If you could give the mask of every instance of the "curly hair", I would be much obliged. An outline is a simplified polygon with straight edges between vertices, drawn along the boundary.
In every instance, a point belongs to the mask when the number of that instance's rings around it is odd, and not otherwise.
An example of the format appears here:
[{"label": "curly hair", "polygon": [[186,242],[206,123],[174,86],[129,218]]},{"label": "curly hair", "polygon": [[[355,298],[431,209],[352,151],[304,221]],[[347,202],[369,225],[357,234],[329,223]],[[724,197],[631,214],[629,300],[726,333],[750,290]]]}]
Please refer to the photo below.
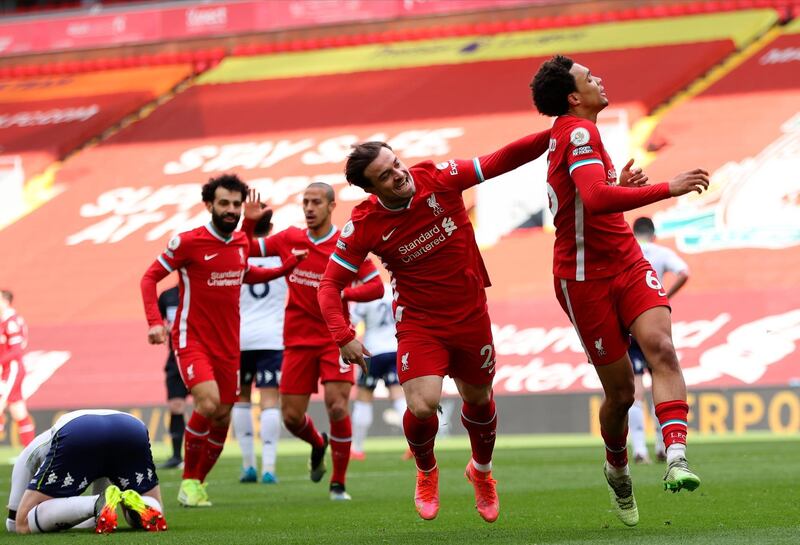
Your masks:
[{"label": "curly hair", "polygon": [[242,196],[242,201],[246,200],[248,193],[248,186],[236,174],[225,174],[214,178],[210,178],[208,182],[202,186],[202,201],[205,203],[214,203],[215,192],[218,187],[222,187],[232,192],[241,192]]},{"label": "curly hair", "polygon": [[381,148],[393,149],[387,143],[378,141],[370,141],[351,146],[352,150],[348,156],[345,168],[345,177],[350,184],[366,189],[371,186],[371,182],[364,174],[365,169],[375,160],[380,152]]},{"label": "curly hair", "polygon": [[541,114],[553,117],[566,114],[569,110],[568,95],[577,91],[575,77],[569,72],[575,62],[570,58],[562,55],[557,55],[541,65],[530,85],[533,101],[537,109]]}]

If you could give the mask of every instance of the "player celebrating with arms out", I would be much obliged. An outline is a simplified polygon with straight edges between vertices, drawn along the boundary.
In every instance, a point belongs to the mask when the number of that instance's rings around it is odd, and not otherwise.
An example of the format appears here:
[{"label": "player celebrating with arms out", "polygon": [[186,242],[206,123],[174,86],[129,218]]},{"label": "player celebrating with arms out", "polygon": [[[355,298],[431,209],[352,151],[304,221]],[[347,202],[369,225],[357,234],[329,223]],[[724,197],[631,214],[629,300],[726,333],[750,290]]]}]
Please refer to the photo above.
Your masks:
[{"label": "player celebrating with arms out", "polygon": [[601,432],[606,446],[606,462],[604,470],[617,514],[624,524],[632,526],[638,523],[638,512],[633,494],[627,459],[627,416],[634,399],[634,378],[628,354],[628,330],[637,339],[651,365],[656,415],[662,427],[669,465],[665,478],[665,487],[674,491],[696,489],[701,481],[688,467],[685,456],[688,406],[686,402],[686,387],[672,341],[669,302],[657,276],[647,261],[624,219],[623,212],[664,199],[706,189],[709,182],[708,173],[701,169],[681,173],[668,183],[645,185],[647,178],[629,162],[621,174],[618,186],[614,167],[602,143],[596,124],[597,116],[608,104],[601,79],[591,74],[588,68],[559,55],[542,64],[531,84],[533,100],[540,113],[555,117],[548,159],[547,189],[556,229],[554,256],[554,286],[558,300],[574,325],[589,360],[595,367],[606,395],[600,410]]},{"label": "player celebrating with arms out", "polygon": [[444,374],[454,377],[463,401],[461,417],[470,438],[473,455],[466,468],[466,477],[474,485],[477,510],[486,522],[495,522],[499,513],[499,502],[491,472],[497,417],[492,392],[495,356],[485,290],[490,283],[462,197],[463,190],[532,161],[547,150],[549,130],[520,139],[491,154],[469,160],[452,160],[436,164],[429,161],[407,168],[385,142],[371,142],[355,145],[344,168],[348,182],[371,194],[370,198],[356,206],[342,233],[320,286],[319,299],[328,325],[345,361],[359,364],[366,371],[363,348],[341,310],[337,293],[351,281],[358,265],[370,251],[379,256],[392,276],[398,345],[397,369],[408,407],[403,418],[404,432],[418,469],[414,503],[421,518],[431,521],[439,512],[438,469],[433,447],[438,428],[437,409],[440,403]]},{"label": "player celebrating with arms out", "polygon": [[194,409],[184,433],[184,472],[177,500],[186,507],[210,506],[204,481],[222,451],[229,427],[231,409],[239,394],[240,336],[240,289],[242,283],[262,283],[286,274],[296,266],[301,255],[285,259],[279,270],[248,266],[249,240],[245,233],[236,231],[248,187],[236,175],[222,175],[209,181],[202,187],[202,199],[212,216],[211,223],[171,238],[167,250],[148,268],[141,281],[141,291],[149,326],[148,340],[152,345],[166,342],[167,332],[157,306],[156,283],[173,271],[179,271],[180,303],[172,330],[172,339],[181,375],[194,400]]},{"label": "player celebrating with arms out", "polygon": [[[310,255],[287,279],[289,293],[284,322],[284,352],[280,385],[281,412],[285,426],[294,435],[312,446],[309,465],[312,482],[319,482],[325,472],[325,453],[330,440],[333,471],[329,487],[329,498],[334,501],[351,499],[345,488],[346,473],[350,457],[352,426],[349,411],[349,396],[354,380],[353,368],[340,361],[338,350],[325,325],[317,298],[318,286],[337,241],[338,229],[332,222],[332,213],[336,205],[334,189],[330,185],[317,182],[309,185],[303,193],[302,205],[307,229],[292,227],[266,238],[258,238],[251,246],[251,256],[280,256],[284,261],[300,250]],[[337,305],[343,313],[347,313],[347,301],[366,301],[381,298],[383,287],[374,264],[362,258],[355,267],[362,285],[339,290],[336,294]],[[317,384],[322,381],[325,405],[329,417],[330,435],[319,433],[307,411],[311,394],[317,392]],[[256,199],[251,199],[245,210],[246,220],[242,227],[251,233],[260,218],[270,210],[258,204]]]}]

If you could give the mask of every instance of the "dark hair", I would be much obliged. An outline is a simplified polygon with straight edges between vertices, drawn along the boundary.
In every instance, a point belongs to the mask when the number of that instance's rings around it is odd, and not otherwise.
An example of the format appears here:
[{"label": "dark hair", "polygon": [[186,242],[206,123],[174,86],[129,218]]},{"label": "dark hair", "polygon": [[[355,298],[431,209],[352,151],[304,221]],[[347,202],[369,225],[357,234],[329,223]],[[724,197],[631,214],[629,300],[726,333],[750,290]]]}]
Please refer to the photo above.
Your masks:
[{"label": "dark hair", "polygon": [[569,110],[568,95],[577,91],[575,77],[569,72],[575,62],[570,58],[561,55],[557,55],[542,64],[530,84],[533,101],[537,109],[541,114],[554,117],[566,114]]},{"label": "dark hair", "polygon": [[241,192],[242,196],[242,201],[246,200],[248,193],[248,186],[236,174],[225,174],[214,178],[210,178],[208,182],[202,186],[202,201],[206,203],[214,203],[216,188],[221,187],[227,190]]},{"label": "dark hair", "polygon": [[348,156],[345,168],[345,174],[347,181],[351,184],[365,189],[371,187],[371,182],[364,174],[365,169],[374,161],[380,152],[381,148],[393,149],[387,143],[378,141],[370,141],[363,143],[352,145],[352,150]]},{"label": "dark hair", "polygon": [[646,236],[651,237],[655,236],[655,227],[653,222],[651,218],[647,217],[639,217],[634,221],[633,226],[633,231],[635,236]]},{"label": "dark hair", "polygon": [[322,189],[329,203],[331,202],[335,202],[335,192],[332,186],[326,183],[322,182],[313,182],[307,186],[307,189],[314,188]]},{"label": "dark hair", "polygon": [[8,290],[2,289],[4,290],[0,290],[0,296],[8,302],[8,304],[12,304],[13,300],[13,293],[9,290]]}]

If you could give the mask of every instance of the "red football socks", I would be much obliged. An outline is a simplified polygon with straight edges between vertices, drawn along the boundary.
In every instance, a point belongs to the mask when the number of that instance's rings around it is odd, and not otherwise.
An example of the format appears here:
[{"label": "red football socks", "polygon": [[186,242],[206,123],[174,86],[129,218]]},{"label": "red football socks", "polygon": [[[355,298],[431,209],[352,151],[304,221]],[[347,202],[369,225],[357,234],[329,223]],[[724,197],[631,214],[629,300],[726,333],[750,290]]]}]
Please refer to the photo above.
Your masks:
[{"label": "red football socks", "polygon": [[184,462],[183,479],[199,479],[199,467],[202,455],[209,432],[210,423],[208,419],[195,411],[191,415],[189,421],[186,426],[184,436]]},{"label": "red football socks", "polygon": [[679,400],[674,400],[657,404],[655,408],[655,412],[661,426],[665,448],[669,448],[671,444],[678,443],[686,445],[688,409],[688,405],[685,401]]},{"label": "red football socks", "polygon": [[417,418],[411,411],[407,409],[403,417],[403,425],[404,433],[410,448],[415,457],[417,468],[422,471],[431,471],[436,465],[436,459],[434,453],[434,447],[435,439],[439,426],[438,417],[436,413],[424,420]]},{"label": "red football socks", "polygon": [[218,459],[223,449],[228,432],[228,425],[221,427],[211,427],[207,436],[205,447],[200,458],[199,467],[197,472],[199,481],[204,481],[206,477],[213,467]]},{"label": "red football socks", "polygon": [[475,405],[463,403],[461,413],[461,420],[469,435],[472,451],[472,459],[477,463],[483,465],[491,462],[496,437],[497,417],[495,402],[492,398],[489,403],[484,405]]},{"label": "red football socks", "polygon": [[18,427],[19,433],[19,437],[21,444],[25,447],[34,439],[35,435],[35,426],[29,414],[26,417],[16,422]]},{"label": "red football socks", "polygon": [[331,451],[333,470],[331,481],[344,485],[350,456],[352,430],[351,419],[348,414],[344,419],[337,421],[330,421],[330,435],[329,439]]},{"label": "red football socks", "polygon": [[606,433],[601,426],[601,434],[605,444],[606,456],[607,462],[612,466],[620,468],[624,467],[628,464],[627,451],[627,439],[628,427],[625,428],[621,436],[612,436]]},{"label": "red football socks", "polygon": [[294,427],[283,421],[288,431],[297,437],[317,448],[321,447],[324,441],[322,437],[316,429],[310,416],[306,414],[304,420],[300,426]]}]

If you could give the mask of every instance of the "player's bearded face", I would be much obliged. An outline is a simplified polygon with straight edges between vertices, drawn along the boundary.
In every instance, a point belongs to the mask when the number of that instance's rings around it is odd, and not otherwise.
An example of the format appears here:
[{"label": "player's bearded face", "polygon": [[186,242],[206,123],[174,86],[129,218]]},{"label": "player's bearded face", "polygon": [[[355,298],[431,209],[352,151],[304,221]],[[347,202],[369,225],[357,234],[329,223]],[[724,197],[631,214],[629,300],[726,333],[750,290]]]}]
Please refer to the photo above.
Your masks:
[{"label": "player's bearded face", "polygon": [[229,234],[233,232],[238,225],[240,219],[242,206],[242,197],[240,193],[229,191],[221,187],[216,190],[214,202],[208,206],[212,216],[212,223],[217,230],[222,234]]}]

